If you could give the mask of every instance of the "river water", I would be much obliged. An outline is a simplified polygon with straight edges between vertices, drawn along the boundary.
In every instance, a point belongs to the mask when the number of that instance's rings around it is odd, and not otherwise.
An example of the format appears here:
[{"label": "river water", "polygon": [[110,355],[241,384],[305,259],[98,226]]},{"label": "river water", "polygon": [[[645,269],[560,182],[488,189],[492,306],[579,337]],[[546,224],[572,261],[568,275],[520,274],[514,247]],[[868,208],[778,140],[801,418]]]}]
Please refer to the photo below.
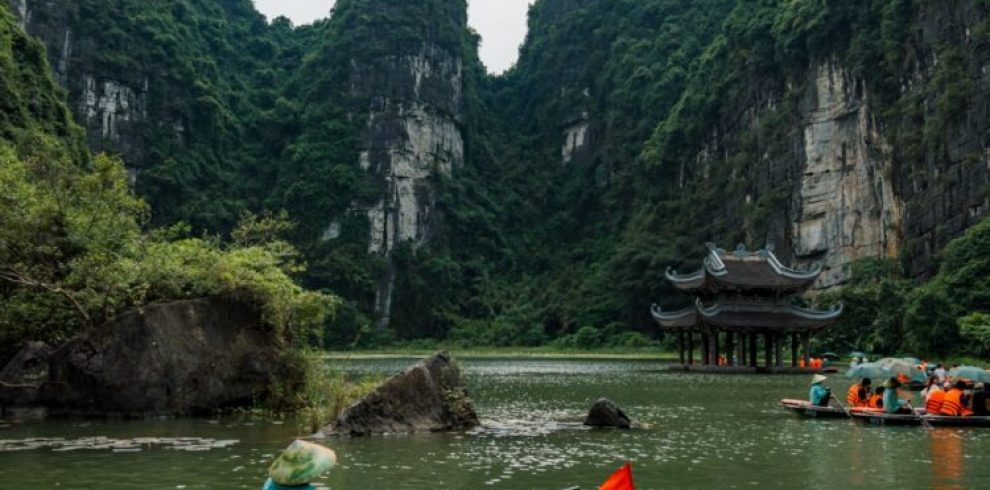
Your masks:
[{"label": "river water", "polygon": [[[664,372],[658,362],[625,360],[468,359],[461,361],[484,428],[469,434],[435,434],[322,441],[337,451],[341,465],[317,484],[334,489],[561,489],[574,486],[592,490],[625,461],[631,461],[638,488],[838,488],[891,485],[907,488],[990,488],[990,429],[937,429],[931,432],[915,427],[869,427],[845,420],[801,420],[775,405],[781,397],[803,398],[809,380],[802,376],[720,376]],[[107,450],[58,452],[39,450],[0,453],[0,488],[86,488],[127,489],[260,488],[268,462],[302,430],[295,420],[187,420],[2,422],[0,439],[17,440],[40,437],[72,438],[102,436],[118,440],[139,437],[202,437],[240,441],[228,448],[191,452],[149,447],[138,452],[116,453]],[[583,429],[578,422],[595,399],[602,396],[612,398],[643,427],[627,431]],[[332,360],[334,367],[358,373],[393,374],[414,362],[411,358]],[[846,379],[835,378],[836,392],[845,392]]]}]

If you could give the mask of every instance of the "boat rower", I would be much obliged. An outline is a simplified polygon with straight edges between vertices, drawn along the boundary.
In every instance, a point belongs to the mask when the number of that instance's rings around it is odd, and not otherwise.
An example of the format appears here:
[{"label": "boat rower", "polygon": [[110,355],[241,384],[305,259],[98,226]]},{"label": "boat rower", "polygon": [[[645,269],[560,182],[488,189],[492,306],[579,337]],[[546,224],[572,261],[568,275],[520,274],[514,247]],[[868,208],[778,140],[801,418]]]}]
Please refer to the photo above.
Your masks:
[{"label": "boat rower", "polygon": [[314,490],[317,488],[310,483],[331,469],[336,463],[336,454],[330,449],[320,445],[299,440],[296,440],[273,462],[269,469],[269,479],[264,483],[262,490]]},{"label": "boat rower", "polygon": [[899,399],[898,390],[903,384],[895,377],[892,377],[884,383],[883,404],[883,408],[885,412],[890,414],[903,412],[907,413],[910,412],[907,401]]},{"label": "boat rower", "polygon": [[825,384],[827,381],[827,377],[823,375],[817,374],[813,376],[809,393],[809,399],[812,405],[825,407],[829,405],[831,394],[830,389]]}]

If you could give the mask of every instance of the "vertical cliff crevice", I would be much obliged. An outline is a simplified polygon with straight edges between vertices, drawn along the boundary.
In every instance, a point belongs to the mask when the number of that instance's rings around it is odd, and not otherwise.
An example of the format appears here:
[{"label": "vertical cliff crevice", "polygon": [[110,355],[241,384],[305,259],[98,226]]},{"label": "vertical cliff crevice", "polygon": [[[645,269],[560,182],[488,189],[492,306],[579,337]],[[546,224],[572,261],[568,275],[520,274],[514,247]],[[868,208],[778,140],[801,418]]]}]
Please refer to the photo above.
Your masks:
[{"label": "vertical cliff crevice", "polygon": [[794,199],[793,220],[790,224],[794,255],[799,262],[818,262],[825,270],[815,287],[828,288],[846,281],[849,263],[868,257],[898,258],[903,205],[894,193],[892,178],[892,150],[871,110],[868,93],[863,83],[834,61],[828,61],[810,69],[808,88],[802,102],[803,138],[804,151],[799,191]]}]

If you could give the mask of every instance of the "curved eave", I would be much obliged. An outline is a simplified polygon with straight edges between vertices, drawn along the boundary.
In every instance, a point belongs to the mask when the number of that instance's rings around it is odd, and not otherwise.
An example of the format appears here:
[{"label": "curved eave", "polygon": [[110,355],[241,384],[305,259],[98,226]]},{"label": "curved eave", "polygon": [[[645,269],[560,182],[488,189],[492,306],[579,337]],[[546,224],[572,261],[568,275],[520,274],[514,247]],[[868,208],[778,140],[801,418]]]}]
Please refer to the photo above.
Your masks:
[{"label": "curved eave", "polygon": [[690,307],[685,309],[672,312],[663,312],[660,307],[655,304],[651,306],[651,314],[654,320],[662,327],[672,329],[678,328],[683,329],[695,326],[697,322],[697,313],[698,311],[696,307]]},{"label": "curved eave", "polygon": [[695,291],[703,287],[705,280],[705,270],[701,269],[691,274],[684,275],[680,275],[668,268],[665,273],[666,278],[678,289],[684,291]]},{"label": "curved eave", "polygon": [[803,281],[812,281],[816,280],[823,270],[820,264],[808,271],[802,271],[788,267],[783,265],[772,251],[766,250],[768,262],[777,274],[791,279]]},{"label": "curved eave", "polygon": [[841,315],[844,309],[842,305],[828,311],[821,311],[791,306],[740,304],[724,304],[718,303],[708,307],[702,306],[699,301],[696,307],[703,323],[721,327],[786,330],[816,330],[824,328],[835,322]]}]

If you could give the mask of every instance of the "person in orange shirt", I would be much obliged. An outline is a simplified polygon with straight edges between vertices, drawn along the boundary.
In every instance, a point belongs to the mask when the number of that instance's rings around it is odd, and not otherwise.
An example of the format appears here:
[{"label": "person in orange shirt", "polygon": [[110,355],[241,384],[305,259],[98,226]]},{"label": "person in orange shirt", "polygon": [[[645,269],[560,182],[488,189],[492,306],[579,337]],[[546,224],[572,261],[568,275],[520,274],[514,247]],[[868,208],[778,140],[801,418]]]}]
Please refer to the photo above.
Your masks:
[{"label": "person in orange shirt", "polygon": [[863,378],[860,383],[853,384],[847,392],[846,404],[849,408],[858,407],[864,407],[868,406],[871,393],[871,378]]}]

